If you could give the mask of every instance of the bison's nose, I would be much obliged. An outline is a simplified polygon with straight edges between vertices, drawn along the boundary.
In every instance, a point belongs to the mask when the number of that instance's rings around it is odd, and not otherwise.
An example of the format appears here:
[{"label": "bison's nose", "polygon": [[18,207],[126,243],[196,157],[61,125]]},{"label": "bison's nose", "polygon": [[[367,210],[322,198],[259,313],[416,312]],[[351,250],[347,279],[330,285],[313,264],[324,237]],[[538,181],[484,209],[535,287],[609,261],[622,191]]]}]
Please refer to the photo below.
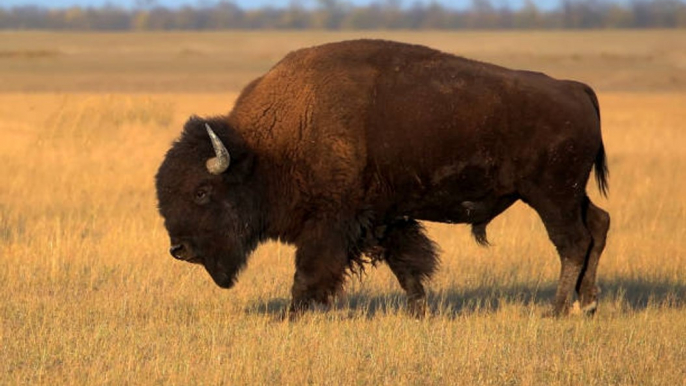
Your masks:
[{"label": "bison's nose", "polygon": [[182,260],[188,260],[188,248],[182,243],[180,244],[176,244],[171,246],[169,251],[172,256],[177,259]]}]

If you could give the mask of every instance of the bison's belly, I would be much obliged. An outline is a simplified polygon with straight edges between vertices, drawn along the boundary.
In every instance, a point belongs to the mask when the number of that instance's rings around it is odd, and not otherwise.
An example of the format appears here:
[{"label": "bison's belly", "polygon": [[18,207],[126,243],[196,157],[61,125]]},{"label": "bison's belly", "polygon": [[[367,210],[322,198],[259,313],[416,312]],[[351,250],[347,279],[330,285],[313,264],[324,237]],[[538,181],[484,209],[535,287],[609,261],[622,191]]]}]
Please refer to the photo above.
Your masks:
[{"label": "bison's belly", "polygon": [[488,222],[505,208],[510,205],[517,199],[512,194],[500,195],[493,192],[485,196],[475,199],[467,200],[457,196],[451,197],[449,192],[437,192],[434,194],[428,194],[421,199],[414,202],[408,202],[403,214],[414,219],[446,223],[475,223]]},{"label": "bison's belly", "polygon": [[405,184],[396,185],[395,208],[394,216],[405,216],[420,220],[448,223],[478,223],[488,221],[514,202],[517,198],[514,189],[496,178],[498,174],[496,169],[470,165],[459,169],[455,174],[447,175],[439,167],[435,172],[424,174],[426,178],[421,178],[416,175],[413,180],[404,180]]}]

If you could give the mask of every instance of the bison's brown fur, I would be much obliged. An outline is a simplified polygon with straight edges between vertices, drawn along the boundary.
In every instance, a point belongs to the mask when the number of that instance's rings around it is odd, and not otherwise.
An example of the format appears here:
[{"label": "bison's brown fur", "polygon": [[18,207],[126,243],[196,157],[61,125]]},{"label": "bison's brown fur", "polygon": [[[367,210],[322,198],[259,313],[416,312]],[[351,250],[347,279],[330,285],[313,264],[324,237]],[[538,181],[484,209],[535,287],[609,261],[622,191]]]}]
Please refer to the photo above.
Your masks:
[{"label": "bison's brown fur", "polygon": [[[591,203],[584,189],[593,165],[602,191],[606,191],[606,170],[597,99],[590,87],[577,82],[556,80],[539,73],[512,70],[443,53],[425,47],[385,41],[361,40],[329,44],[293,52],[245,88],[229,115],[207,119],[191,118],[167,155],[157,175],[158,205],[172,240],[174,257],[203,264],[218,285],[230,288],[250,252],[263,240],[276,239],[297,246],[292,310],[306,309],[312,302],[326,303],[342,284],[346,270],[361,262],[362,254],[387,262],[408,294],[411,312],[424,313],[425,294],[423,284],[437,268],[437,251],[417,220],[472,224],[477,241],[487,243],[485,230],[488,222],[520,198],[538,212],[561,256],[562,270],[553,309],[555,314],[567,312],[574,288],[578,292],[582,306],[592,313],[596,300],[595,274],[609,224],[609,215]],[[204,124],[209,124],[231,153],[231,167],[219,176],[205,170],[205,161],[214,155]]]}]

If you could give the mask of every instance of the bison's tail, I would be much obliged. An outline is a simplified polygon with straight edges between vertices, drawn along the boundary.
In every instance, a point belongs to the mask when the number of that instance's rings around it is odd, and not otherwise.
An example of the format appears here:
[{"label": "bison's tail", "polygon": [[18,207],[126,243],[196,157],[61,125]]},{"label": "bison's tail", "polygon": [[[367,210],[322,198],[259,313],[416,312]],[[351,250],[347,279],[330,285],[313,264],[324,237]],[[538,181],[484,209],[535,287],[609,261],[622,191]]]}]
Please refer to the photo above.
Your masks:
[{"label": "bison's tail", "polygon": [[[596,182],[600,191],[603,196],[607,197],[609,188],[608,181],[609,172],[606,155],[603,143],[601,138],[600,147],[596,155],[594,165]],[[594,106],[598,119],[598,127],[600,131],[600,112],[599,103],[596,94],[589,86],[585,86],[585,90]]]},{"label": "bison's tail", "polygon": [[489,222],[482,222],[480,223],[476,223],[472,224],[472,234],[476,242],[480,245],[485,247],[490,245],[490,244],[487,238],[486,228]]},{"label": "bison's tail", "polygon": [[608,185],[608,179],[609,171],[607,165],[607,161],[605,151],[602,142],[600,148],[596,156],[594,165],[595,171],[595,176],[598,187],[600,191],[603,196],[607,197],[609,188]]}]

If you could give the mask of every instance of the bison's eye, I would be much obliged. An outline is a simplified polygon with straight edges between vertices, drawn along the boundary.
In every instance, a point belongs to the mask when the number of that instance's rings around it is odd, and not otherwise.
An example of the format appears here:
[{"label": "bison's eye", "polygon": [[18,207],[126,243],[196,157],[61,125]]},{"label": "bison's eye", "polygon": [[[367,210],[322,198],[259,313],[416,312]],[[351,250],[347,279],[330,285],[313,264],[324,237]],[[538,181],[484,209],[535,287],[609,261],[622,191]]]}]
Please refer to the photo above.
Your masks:
[{"label": "bison's eye", "polygon": [[209,202],[211,189],[208,187],[201,187],[197,189],[195,193],[194,200],[197,204],[201,205],[206,204]]}]

